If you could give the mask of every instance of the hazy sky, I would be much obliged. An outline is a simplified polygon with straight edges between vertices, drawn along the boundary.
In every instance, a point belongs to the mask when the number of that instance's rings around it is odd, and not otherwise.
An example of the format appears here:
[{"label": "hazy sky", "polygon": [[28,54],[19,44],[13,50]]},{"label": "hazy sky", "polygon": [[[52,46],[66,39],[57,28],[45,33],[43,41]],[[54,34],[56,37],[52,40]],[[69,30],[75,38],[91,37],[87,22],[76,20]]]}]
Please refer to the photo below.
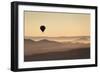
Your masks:
[{"label": "hazy sky", "polygon": [[[32,37],[37,36],[47,36],[51,37],[64,36],[89,36],[90,34],[90,14],[80,14],[76,13],[78,14],[72,13],[61,13],[45,12],[38,12],[26,11],[25,10],[24,15],[25,19],[24,17],[25,29],[24,29],[25,31],[24,32],[25,36],[34,36]],[[40,27],[41,25],[45,25],[46,27],[45,31],[43,32],[41,32]]]}]

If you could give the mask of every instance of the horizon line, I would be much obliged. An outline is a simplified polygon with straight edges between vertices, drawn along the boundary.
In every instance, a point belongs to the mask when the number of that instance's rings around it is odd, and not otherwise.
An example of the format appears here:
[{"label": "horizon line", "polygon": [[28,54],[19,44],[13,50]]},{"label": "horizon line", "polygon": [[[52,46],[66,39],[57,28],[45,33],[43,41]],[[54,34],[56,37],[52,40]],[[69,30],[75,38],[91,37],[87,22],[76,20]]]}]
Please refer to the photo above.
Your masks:
[{"label": "horizon line", "polygon": [[26,37],[90,37],[90,35],[84,35],[82,36],[23,36]]}]

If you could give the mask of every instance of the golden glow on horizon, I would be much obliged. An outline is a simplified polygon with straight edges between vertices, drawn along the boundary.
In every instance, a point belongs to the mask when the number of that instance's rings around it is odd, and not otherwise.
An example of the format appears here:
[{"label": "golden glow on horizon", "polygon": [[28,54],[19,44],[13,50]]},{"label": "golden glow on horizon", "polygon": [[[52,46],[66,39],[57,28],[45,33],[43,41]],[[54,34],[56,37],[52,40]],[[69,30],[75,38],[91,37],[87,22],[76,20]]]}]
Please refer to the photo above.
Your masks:
[{"label": "golden glow on horizon", "polygon": [[[24,14],[25,31],[23,32],[25,32],[25,36],[34,36],[32,37],[37,36],[44,36],[55,37],[59,36],[57,37],[62,36],[89,36],[90,34],[90,14],[80,14],[76,13],[78,14],[70,13],[58,13],[42,12],[37,12],[25,11]],[[46,27],[45,31],[43,32],[41,32],[40,27],[41,25],[45,25]]]}]

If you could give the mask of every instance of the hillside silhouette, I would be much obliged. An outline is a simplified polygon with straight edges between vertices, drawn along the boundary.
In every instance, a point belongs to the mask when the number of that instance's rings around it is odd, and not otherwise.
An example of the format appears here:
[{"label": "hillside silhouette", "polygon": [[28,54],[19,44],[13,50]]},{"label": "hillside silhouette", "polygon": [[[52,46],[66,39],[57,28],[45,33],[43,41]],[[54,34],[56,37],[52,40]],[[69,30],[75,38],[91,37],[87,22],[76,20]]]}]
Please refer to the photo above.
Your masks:
[{"label": "hillside silhouette", "polygon": [[24,42],[24,49],[25,47],[24,54],[24,61],[40,61],[49,60],[53,60],[68,59],[81,59],[90,58],[90,44],[76,43],[66,42],[68,43],[64,43],[53,41],[49,41],[51,40],[44,39],[37,41],[36,41],[29,39],[25,39]]}]

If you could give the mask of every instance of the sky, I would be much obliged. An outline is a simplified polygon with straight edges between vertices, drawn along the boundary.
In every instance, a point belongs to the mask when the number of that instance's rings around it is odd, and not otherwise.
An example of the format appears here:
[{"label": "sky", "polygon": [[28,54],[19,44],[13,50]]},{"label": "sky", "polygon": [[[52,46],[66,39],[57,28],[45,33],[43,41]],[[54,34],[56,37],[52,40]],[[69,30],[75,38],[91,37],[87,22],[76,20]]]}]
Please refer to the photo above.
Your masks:
[{"label": "sky", "polygon": [[[24,34],[26,34],[23,36],[30,36],[35,37],[39,36],[37,37],[42,36],[54,37],[67,36],[89,36],[90,34],[90,14],[74,13],[67,13],[51,12],[40,12],[28,11],[24,11],[24,26],[25,26],[24,30]],[[40,28],[41,25],[44,25],[46,28],[44,32],[41,31]]]}]

